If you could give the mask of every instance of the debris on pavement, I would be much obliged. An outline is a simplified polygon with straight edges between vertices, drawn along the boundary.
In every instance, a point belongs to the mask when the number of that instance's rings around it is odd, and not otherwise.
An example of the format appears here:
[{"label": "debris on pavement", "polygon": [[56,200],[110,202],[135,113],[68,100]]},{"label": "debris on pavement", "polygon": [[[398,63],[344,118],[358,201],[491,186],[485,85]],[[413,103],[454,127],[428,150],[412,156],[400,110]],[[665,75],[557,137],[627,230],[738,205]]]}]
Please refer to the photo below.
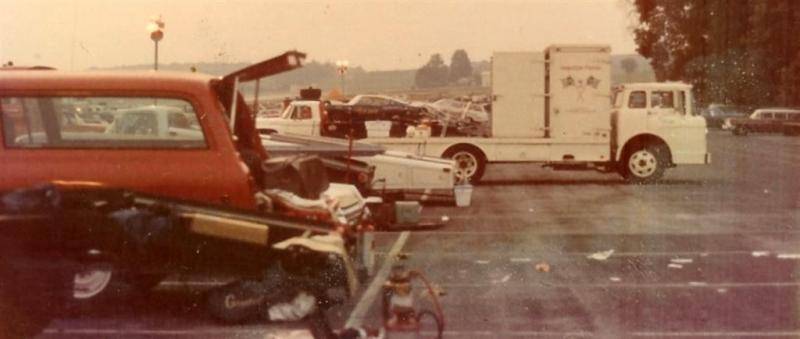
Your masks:
[{"label": "debris on pavement", "polygon": [[444,214],[441,218],[441,221],[444,223],[448,222],[450,220],[449,216],[445,215]]},{"label": "debris on pavement", "polygon": [[313,296],[302,291],[295,299],[287,303],[280,303],[273,306],[268,309],[268,313],[270,321],[298,321],[304,318],[310,314],[315,310],[317,299]]},{"label": "debris on pavement", "polygon": [[766,251],[754,251],[750,254],[754,257],[760,257],[769,256],[770,254],[770,252]]},{"label": "debris on pavement", "polygon": [[599,252],[594,253],[587,256],[588,259],[591,259],[600,261],[604,261],[606,260],[613,255],[615,249],[611,249],[611,250]]},{"label": "debris on pavement", "polygon": [[718,288],[717,291],[718,293],[723,294],[727,293],[728,292],[727,288]]},{"label": "debris on pavement", "polygon": [[510,258],[511,263],[512,262],[519,263],[525,263],[533,261],[529,258]]},{"label": "debris on pavement", "polygon": [[609,278],[610,281],[615,282],[620,282],[621,280],[621,278],[614,276],[613,276]]},{"label": "debris on pavement", "polygon": [[498,280],[493,280],[492,283],[495,284],[501,283],[505,283],[509,281],[511,277],[511,274],[508,274]]},{"label": "debris on pavement", "polygon": [[677,269],[682,269],[684,265],[675,263],[670,263],[669,265],[668,263],[668,268]]},{"label": "debris on pavement", "polygon": [[693,259],[689,258],[674,258],[670,260],[671,263],[678,264],[689,264],[693,262]]},{"label": "debris on pavement", "polygon": [[798,253],[782,253],[777,255],[777,258],[782,259],[800,259],[800,254]]},{"label": "debris on pavement", "polygon": [[490,261],[488,260],[475,260],[475,263],[477,264],[486,265],[484,264],[489,264]]},{"label": "debris on pavement", "polygon": [[547,273],[550,271],[551,267],[548,263],[544,262],[539,262],[541,263],[537,263],[535,266],[536,271]]}]

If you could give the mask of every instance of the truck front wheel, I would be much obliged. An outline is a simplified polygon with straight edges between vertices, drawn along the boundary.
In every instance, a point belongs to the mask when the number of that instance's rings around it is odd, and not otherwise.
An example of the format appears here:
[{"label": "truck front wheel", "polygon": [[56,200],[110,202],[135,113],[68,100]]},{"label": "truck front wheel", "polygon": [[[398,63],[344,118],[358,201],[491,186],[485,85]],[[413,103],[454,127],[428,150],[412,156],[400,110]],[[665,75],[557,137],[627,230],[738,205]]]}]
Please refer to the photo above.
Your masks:
[{"label": "truck front wheel", "polygon": [[460,145],[458,146],[452,147],[445,151],[442,157],[452,159],[455,161],[455,178],[457,182],[463,182],[476,183],[480,181],[484,173],[486,165],[486,161],[485,157],[481,151],[474,147]]},{"label": "truck front wheel", "polygon": [[663,175],[668,164],[668,152],[664,145],[644,145],[644,146],[630,150],[623,156],[623,161],[620,165],[620,171],[622,175],[628,182],[636,184],[645,184],[654,182],[660,179]]}]

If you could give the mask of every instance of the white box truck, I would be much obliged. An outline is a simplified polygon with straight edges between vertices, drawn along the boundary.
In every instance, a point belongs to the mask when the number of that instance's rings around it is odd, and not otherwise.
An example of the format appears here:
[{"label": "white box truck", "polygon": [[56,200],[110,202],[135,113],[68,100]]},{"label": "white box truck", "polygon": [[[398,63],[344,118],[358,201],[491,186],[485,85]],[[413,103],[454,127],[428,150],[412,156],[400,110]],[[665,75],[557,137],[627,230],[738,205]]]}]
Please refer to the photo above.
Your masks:
[{"label": "white box truck", "polygon": [[[483,176],[487,163],[498,162],[511,163],[531,162],[561,170],[593,169],[606,172],[616,172],[632,183],[648,183],[660,179],[667,168],[685,164],[709,164],[711,155],[707,152],[705,119],[693,113],[691,85],[681,83],[641,83],[620,85],[612,89],[610,75],[610,47],[601,45],[553,45],[541,52],[496,52],[492,59],[492,102],[490,134],[484,137],[448,137],[409,132],[407,137],[369,137],[363,141],[382,145],[390,149],[422,155],[451,158],[456,161],[455,177],[459,180],[476,182]],[[307,121],[291,120],[292,132],[317,134],[324,124],[320,117],[320,105],[316,105],[312,119]]]}]

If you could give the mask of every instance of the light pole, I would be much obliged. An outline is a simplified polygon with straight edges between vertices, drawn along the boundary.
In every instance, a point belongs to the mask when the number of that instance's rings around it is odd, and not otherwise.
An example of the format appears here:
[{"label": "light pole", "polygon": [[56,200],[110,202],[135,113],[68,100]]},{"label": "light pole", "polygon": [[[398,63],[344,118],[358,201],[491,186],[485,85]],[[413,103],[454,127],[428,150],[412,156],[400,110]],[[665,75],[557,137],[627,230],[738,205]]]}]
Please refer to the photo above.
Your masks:
[{"label": "light pole", "polygon": [[[354,131],[353,124],[354,126],[352,111],[349,112],[350,120],[348,138],[348,160],[346,164],[346,168],[345,177],[346,183],[350,184],[350,165],[351,161],[348,161],[352,158],[353,146]],[[346,60],[336,60],[337,71],[340,76],[342,96],[344,99],[345,93],[345,74],[347,73],[349,62]]]},{"label": "light pole", "polygon": [[154,44],[154,70],[158,70],[158,44],[160,40],[165,36],[163,31],[165,24],[160,15],[158,18],[151,18],[151,22],[147,24],[147,29],[150,33],[150,37]]},{"label": "light pole", "polygon": [[345,96],[345,76],[347,72],[349,64],[350,63],[346,60],[338,60],[337,62],[336,60],[337,71],[340,76],[342,95],[343,96]]}]

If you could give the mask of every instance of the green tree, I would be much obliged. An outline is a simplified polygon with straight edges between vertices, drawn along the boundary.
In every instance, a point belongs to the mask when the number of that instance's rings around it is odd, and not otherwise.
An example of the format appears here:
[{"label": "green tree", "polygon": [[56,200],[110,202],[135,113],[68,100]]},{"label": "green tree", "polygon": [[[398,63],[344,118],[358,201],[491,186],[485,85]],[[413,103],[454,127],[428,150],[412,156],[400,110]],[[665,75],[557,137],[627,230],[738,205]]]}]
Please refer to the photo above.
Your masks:
[{"label": "green tree", "polygon": [[471,62],[468,56],[466,51],[462,49],[457,49],[453,54],[451,58],[449,77],[449,82],[454,83],[464,78],[471,78],[473,71]]},{"label": "green tree", "polygon": [[796,88],[792,81],[800,51],[800,41],[794,37],[800,26],[800,4],[795,0],[735,1],[731,0],[633,0],[640,22],[634,33],[639,53],[650,59],[658,80],[680,80],[692,83],[701,102],[724,102],[745,105],[797,105],[800,101]]},{"label": "green tree", "polygon": [[436,53],[431,56],[427,64],[418,69],[415,75],[415,85],[419,88],[428,88],[445,86],[448,82],[449,69],[445,64],[440,54]]}]

